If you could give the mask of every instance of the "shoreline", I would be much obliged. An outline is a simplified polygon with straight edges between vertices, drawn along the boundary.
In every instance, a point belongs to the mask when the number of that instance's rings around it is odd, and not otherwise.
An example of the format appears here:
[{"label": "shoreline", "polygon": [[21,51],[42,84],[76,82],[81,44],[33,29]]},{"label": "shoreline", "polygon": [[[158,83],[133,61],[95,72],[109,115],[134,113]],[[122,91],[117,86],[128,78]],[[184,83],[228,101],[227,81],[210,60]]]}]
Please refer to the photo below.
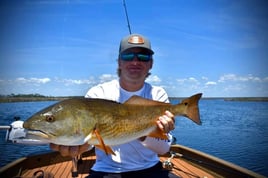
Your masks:
[{"label": "shoreline", "polygon": [[[59,101],[72,98],[83,98],[83,96],[69,96],[53,97],[49,97],[43,96],[35,97],[23,96],[17,97],[3,96],[5,97],[0,97],[0,103],[20,102],[29,102],[48,101]],[[226,101],[233,101],[252,102],[268,102],[268,97],[204,97],[206,98],[201,98],[201,100],[211,100],[220,99]],[[169,97],[170,100],[175,100],[173,99],[180,100],[184,99],[187,97]]]},{"label": "shoreline", "polygon": [[[216,100],[233,101],[250,102],[268,102],[268,97],[202,97],[201,100]],[[169,97],[170,100],[181,100],[186,98],[188,97]]]},{"label": "shoreline", "polygon": [[19,102],[30,102],[47,101],[59,101],[72,98],[79,98],[83,96],[65,96],[63,97],[0,97],[0,103],[4,103]]},{"label": "shoreline", "polygon": [[232,98],[224,98],[224,101],[245,101],[252,102],[250,101],[259,102],[266,102],[268,101],[268,97],[236,97]]}]

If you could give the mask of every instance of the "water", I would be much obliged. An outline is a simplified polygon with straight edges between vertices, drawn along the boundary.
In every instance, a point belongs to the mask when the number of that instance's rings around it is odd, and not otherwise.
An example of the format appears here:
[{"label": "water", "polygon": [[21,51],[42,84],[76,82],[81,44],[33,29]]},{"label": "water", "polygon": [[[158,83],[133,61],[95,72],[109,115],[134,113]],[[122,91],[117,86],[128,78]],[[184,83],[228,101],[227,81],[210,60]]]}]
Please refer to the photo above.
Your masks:
[{"label": "water", "polygon": [[[268,156],[268,102],[243,102],[216,100],[200,100],[200,111],[202,122],[201,126],[195,124],[189,120],[182,117],[176,118],[176,129],[172,132],[177,139],[177,143],[199,150],[223,159],[241,166],[264,175],[268,177],[268,168],[267,164]],[[20,116],[22,121],[39,110],[54,103],[53,101],[48,101],[46,102],[32,102],[10,103],[0,103],[0,125],[9,125],[13,120],[14,116]],[[2,153],[0,155],[0,167],[20,157],[42,151],[46,151],[50,150],[48,146],[24,146],[5,142],[5,132],[0,130],[0,145]],[[171,103],[177,103],[178,101],[172,99]]]},{"label": "water", "polygon": [[190,121],[181,117],[176,122],[176,130],[173,131],[177,139],[177,143],[197,149],[236,164],[264,175],[268,176],[268,168],[267,164],[268,156],[267,149],[268,151],[268,102],[241,102],[217,100],[200,100],[200,113],[202,121],[202,126],[195,125]]},{"label": "water", "polygon": [[[45,107],[54,103],[56,102],[54,101],[49,101],[45,102],[28,102],[6,103],[0,103],[0,125],[8,125],[14,121],[14,117],[19,117],[22,119],[20,120],[25,120],[30,116],[41,109]],[[48,146],[49,145],[36,146],[20,145],[7,142],[5,142],[6,132],[2,130],[2,132],[0,129],[0,146],[1,150],[0,159],[0,168],[8,163],[17,159],[37,152],[48,151],[50,150]]]}]

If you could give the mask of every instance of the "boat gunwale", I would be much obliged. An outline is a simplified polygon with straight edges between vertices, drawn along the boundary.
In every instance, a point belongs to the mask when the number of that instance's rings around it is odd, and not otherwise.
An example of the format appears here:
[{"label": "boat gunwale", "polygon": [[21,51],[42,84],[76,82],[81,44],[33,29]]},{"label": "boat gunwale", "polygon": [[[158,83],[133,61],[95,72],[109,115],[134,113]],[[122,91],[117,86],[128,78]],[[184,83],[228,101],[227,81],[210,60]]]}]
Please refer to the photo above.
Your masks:
[{"label": "boat gunwale", "polygon": [[266,177],[262,175],[250,170],[230,162],[214,156],[197,150],[192,148],[187,147],[182,145],[176,144],[177,145],[172,145],[171,150],[172,151],[176,150],[177,153],[182,154],[181,160],[182,159],[183,159],[187,161],[196,165],[197,166],[207,168],[207,170],[211,170],[215,172],[220,175],[223,175],[224,177],[228,177],[236,175],[238,177],[251,177],[264,178]]}]

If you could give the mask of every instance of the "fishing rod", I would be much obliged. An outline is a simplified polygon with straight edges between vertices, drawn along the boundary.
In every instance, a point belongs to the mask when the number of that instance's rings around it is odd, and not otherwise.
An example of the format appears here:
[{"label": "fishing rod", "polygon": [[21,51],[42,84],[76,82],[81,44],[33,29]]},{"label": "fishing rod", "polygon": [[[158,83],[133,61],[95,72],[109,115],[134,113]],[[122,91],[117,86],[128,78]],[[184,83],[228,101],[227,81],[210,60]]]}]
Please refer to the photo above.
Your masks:
[{"label": "fishing rod", "polygon": [[11,128],[11,126],[0,126],[0,130],[7,130]]},{"label": "fishing rod", "polygon": [[17,119],[9,125],[0,125],[0,131],[3,130],[7,131],[6,132],[6,136],[5,140],[8,142],[11,142],[16,144],[33,145],[44,145],[49,143],[45,141],[44,141],[29,137],[28,135],[28,131],[22,127],[24,122],[20,120],[16,120],[19,118],[16,117],[16,118]]},{"label": "fishing rod", "polygon": [[125,0],[123,0],[123,4],[124,8],[127,21],[129,33],[132,34],[129,20],[127,9],[126,5]]}]

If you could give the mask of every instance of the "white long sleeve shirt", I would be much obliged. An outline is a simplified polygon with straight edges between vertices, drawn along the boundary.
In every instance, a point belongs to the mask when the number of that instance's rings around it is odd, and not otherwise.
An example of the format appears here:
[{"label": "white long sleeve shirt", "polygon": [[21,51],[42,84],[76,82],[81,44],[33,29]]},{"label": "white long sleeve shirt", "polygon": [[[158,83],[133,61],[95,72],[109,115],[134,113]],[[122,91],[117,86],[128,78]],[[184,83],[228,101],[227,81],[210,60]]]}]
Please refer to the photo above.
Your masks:
[{"label": "white long sleeve shirt", "polygon": [[[145,141],[135,140],[121,145],[111,146],[116,155],[106,155],[103,151],[96,148],[96,155],[97,157],[96,162],[92,168],[92,170],[105,172],[116,173],[123,172],[140,170],[152,167],[159,161],[158,154],[163,154],[169,151],[172,136],[169,134],[169,140],[163,140],[150,137],[146,137]],[[98,98],[112,100],[121,103],[123,103],[131,97],[131,96],[136,95],[140,96],[144,98],[155,100],[163,102],[169,102],[167,94],[163,88],[150,85],[151,84],[145,83],[141,90],[134,92],[130,92],[125,90],[121,88],[118,80],[114,80],[109,82],[98,85],[92,88],[86,93],[85,97],[92,98]]]}]

